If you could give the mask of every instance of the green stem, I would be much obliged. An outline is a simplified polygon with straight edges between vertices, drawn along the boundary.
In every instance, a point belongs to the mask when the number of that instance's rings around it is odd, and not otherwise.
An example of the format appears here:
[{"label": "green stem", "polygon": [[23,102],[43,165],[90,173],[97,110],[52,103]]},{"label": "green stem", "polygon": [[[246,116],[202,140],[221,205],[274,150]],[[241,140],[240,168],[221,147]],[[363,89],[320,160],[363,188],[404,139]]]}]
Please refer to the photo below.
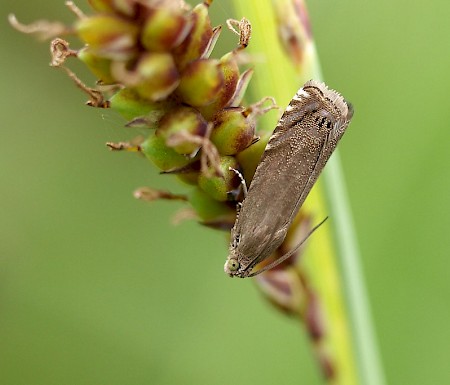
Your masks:
[{"label": "green stem", "polygon": [[[366,293],[359,261],[359,255],[344,184],[338,154],[335,153],[324,171],[324,178],[327,201],[326,207],[320,184],[313,189],[306,203],[308,210],[319,216],[331,214],[335,244],[328,230],[321,230],[323,240],[319,243],[311,240],[307,258],[309,264],[308,268],[312,275],[323,305],[328,326],[327,347],[334,353],[337,376],[329,382],[338,385],[381,385],[385,383],[375,341]],[[255,74],[252,84],[255,100],[266,95],[274,96],[280,106],[285,106],[300,85],[309,78],[322,79],[320,65],[312,43],[309,62],[299,75],[280,45],[274,18],[272,0],[234,0],[233,3],[239,17],[244,16],[252,22],[253,34],[249,45],[250,51],[257,55],[266,54],[262,62],[255,62]],[[261,122],[265,131],[272,130],[276,122],[274,116],[268,116]],[[342,274],[337,266],[339,261]]]},{"label": "green stem", "polygon": [[327,198],[334,223],[335,242],[337,246],[348,309],[353,331],[353,338],[358,364],[360,378],[363,385],[381,385],[386,384],[372,323],[368,297],[366,293],[357,242],[351,214],[339,156],[335,153],[324,171],[324,176]]}]

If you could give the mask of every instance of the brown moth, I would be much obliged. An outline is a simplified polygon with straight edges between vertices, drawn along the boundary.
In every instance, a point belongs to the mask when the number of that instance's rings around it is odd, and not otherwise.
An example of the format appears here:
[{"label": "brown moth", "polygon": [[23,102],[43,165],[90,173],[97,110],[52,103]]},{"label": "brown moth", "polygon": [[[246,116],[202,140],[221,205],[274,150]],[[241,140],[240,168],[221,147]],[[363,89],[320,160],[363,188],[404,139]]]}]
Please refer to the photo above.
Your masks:
[{"label": "brown moth", "polygon": [[[252,271],[256,265],[267,258],[281,245],[292,222],[345,131],[353,115],[353,108],[339,93],[330,89],[323,83],[311,79],[296,93],[283,114],[269,140],[256,171],[247,194],[239,209],[235,224],[231,231],[231,239],[228,257],[224,267],[225,272],[232,277],[251,277],[276,266],[291,256],[306,239],[289,252],[269,265],[257,271]],[[311,234],[321,223],[311,230]]]}]

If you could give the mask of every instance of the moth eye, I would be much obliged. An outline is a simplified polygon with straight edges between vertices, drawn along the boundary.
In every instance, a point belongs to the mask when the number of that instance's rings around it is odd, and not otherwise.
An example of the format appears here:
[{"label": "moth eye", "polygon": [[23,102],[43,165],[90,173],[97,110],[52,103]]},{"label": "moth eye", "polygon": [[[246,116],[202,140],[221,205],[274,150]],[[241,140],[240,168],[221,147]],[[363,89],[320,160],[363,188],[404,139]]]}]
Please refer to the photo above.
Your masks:
[{"label": "moth eye", "polygon": [[229,271],[237,271],[239,268],[239,262],[235,259],[229,259],[227,262],[227,267]]}]

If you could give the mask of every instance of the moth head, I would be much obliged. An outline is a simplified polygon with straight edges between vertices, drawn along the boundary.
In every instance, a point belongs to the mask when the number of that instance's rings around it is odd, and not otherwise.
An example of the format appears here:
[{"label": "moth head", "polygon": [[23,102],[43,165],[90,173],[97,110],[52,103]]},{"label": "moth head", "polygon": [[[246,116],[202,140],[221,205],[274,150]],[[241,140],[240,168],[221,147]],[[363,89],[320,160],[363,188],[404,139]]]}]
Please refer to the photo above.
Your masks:
[{"label": "moth head", "polygon": [[236,256],[230,256],[226,261],[224,267],[224,271],[231,277],[237,276],[239,273],[240,264]]},{"label": "moth head", "polygon": [[238,277],[243,278],[247,276],[250,272],[246,268],[245,260],[239,251],[231,245],[229,254],[225,263],[224,268],[225,273],[232,277]]},{"label": "moth head", "polygon": [[254,264],[247,263],[246,259],[237,253],[235,253],[232,251],[225,262],[224,269],[225,272],[228,276],[233,277],[245,278],[251,276],[252,269]]}]

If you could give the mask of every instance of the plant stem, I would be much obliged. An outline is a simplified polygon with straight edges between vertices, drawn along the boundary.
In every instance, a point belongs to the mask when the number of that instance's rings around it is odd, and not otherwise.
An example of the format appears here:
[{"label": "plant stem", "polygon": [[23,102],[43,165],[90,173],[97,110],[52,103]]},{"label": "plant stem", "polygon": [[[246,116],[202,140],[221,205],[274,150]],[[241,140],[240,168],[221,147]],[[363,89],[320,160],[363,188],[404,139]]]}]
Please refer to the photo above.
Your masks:
[{"label": "plant stem", "polygon": [[376,341],[366,289],[364,284],[359,252],[344,181],[339,157],[336,152],[328,163],[324,176],[328,204],[334,221],[335,242],[337,246],[348,309],[353,331],[353,340],[356,352],[360,378],[363,385],[382,385],[386,384]]}]

